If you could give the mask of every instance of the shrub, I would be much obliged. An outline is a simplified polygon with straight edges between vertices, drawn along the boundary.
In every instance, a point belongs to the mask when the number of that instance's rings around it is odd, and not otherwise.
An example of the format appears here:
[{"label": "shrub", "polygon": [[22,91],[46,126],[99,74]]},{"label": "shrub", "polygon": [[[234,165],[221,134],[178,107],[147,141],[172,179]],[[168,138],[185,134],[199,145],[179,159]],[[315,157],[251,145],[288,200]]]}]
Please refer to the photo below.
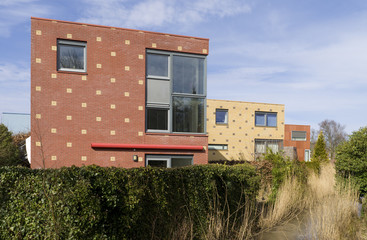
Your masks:
[{"label": "shrub", "polygon": [[350,136],[349,140],[340,145],[337,149],[336,162],[336,169],[338,174],[346,178],[350,176],[360,185],[360,189],[362,193],[367,193],[367,127],[365,127],[355,132]]},{"label": "shrub", "polygon": [[174,169],[146,168],[129,169],[115,168],[105,168],[94,166],[39,170],[34,170],[16,167],[0,168],[0,239],[37,239],[41,238],[56,239],[167,239],[170,229],[176,228],[185,221],[189,221],[196,236],[200,236],[207,224],[207,219],[214,197],[221,206],[226,206],[229,215],[256,197],[259,186],[259,179],[253,167],[243,164],[234,166],[216,165],[207,165],[187,167]]}]

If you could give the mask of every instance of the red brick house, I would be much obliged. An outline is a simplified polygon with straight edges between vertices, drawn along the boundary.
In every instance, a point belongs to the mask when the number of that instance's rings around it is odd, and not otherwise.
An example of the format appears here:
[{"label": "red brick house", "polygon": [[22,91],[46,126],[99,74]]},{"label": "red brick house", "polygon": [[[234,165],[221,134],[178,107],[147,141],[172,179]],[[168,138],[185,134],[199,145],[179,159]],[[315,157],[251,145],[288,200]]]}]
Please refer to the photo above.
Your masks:
[{"label": "red brick house", "polygon": [[292,147],[296,148],[297,156],[298,160],[301,161],[310,161],[311,156],[310,155],[310,125],[297,125],[285,124],[284,147]]},{"label": "red brick house", "polygon": [[102,166],[135,167],[150,165],[171,167],[195,164],[206,164],[208,158],[207,154],[208,138],[206,132],[206,57],[208,53],[209,43],[208,39],[79,23],[37,18],[32,18],[31,49],[31,168],[55,168],[74,165],[78,166],[94,164]]}]

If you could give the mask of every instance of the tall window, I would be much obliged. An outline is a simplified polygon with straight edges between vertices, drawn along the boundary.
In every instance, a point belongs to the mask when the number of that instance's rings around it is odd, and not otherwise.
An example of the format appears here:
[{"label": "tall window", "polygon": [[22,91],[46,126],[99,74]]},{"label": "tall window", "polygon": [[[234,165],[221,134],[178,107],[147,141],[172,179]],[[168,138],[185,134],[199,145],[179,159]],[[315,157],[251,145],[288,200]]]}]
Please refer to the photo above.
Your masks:
[{"label": "tall window", "polygon": [[255,112],[255,126],[259,126],[276,127],[277,125],[277,113],[269,112]]},{"label": "tall window", "polygon": [[304,157],[304,161],[307,162],[311,161],[310,160],[310,150],[309,149],[305,149]]},{"label": "tall window", "polygon": [[206,76],[206,68],[205,70],[206,61],[205,56],[158,51],[147,50],[147,65],[146,69],[147,79],[147,96],[146,100],[147,118],[147,131],[153,132],[156,131],[160,132],[205,133],[205,114],[206,86],[205,82]]},{"label": "tall window", "polygon": [[216,109],[216,124],[228,124],[228,110],[226,109]]},{"label": "tall window", "polygon": [[63,40],[58,40],[57,63],[57,69],[60,70],[65,71],[86,72],[86,42],[75,41]]},{"label": "tall window", "polygon": [[292,141],[306,141],[307,135],[306,131],[292,131],[291,134],[292,136],[291,137]]}]

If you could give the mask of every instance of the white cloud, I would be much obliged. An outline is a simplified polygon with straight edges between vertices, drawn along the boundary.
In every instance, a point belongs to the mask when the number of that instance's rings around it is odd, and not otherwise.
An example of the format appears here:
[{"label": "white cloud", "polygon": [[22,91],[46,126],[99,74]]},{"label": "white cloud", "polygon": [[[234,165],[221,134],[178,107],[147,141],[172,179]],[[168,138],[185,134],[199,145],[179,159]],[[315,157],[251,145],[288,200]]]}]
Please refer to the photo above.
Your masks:
[{"label": "white cloud", "polygon": [[225,1],[219,0],[189,0],[185,1],[173,0],[145,0],[136,2],[132,1],[121,1],[115,0],[95,1],[84,0],[85,4],[83,15],[84,16],[77,21],[99,24],[125,27],[136,28],[156,27],[174,23],[177,24],[189,24],[203,21],[210,16],[223,17],[230,16],[251,11],[250,6],[242,1],[236,0],[229,0]]},{"label": "white cloud", "polygon": [[29,82],[30,80],[30,69],[29,67],[25,67],[25,64],[20,64],[16,65],[11,63],[0,63],[0,84],[6,83],[23,82]]},{"label": "white cloud", "polygon": [[13,28],[19,24],[24,23],[30,21],[30,17],[33,16],[41,17],[45,16],[51,12],[51,8],[43,3],[38,3],[37,4],[38,0],[5,0],[0,3],[1,8],[0,9],[0,37],[9,37]]}]

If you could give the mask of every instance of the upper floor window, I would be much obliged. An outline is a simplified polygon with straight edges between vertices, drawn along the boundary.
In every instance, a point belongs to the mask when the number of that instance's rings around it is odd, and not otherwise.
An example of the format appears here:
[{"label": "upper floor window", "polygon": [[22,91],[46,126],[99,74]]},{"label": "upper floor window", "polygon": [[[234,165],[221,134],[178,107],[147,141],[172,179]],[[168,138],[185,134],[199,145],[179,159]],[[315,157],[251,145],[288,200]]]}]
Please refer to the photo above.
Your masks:
[{"label": "upper floor window", "polygon": [[269,112],[255,112],[255,126],[259,126],[276,127],[277,125],[277,113]]},{"label": "upper floor window", "polygon": [[292,141],[306,141],[307,135],[306,131],[292,131],[291,133],[291,137]]},{"label": "upper floor window", "polygon": [[228,124],[228,110],[226,109],[216,109],[216,124]]},{"label": "upper floor window", "polygon": [[146,59],[146,79],[147,83],[146,106],[146,127],[147,131],[154,132],[201,133],[205,133],[205,104],[206,96],[205,81],[206,77],[205,62],[205,56],[150,50],[148,49]]},{"label": "upper floor window", "polygon": [[57,49],[58,49],[57,56],[57,69],[63,71],[65,71],[86,72],[86,47],[87,43],[85,42],[76,41],[62,40],[58,40],[58,44]]}]

